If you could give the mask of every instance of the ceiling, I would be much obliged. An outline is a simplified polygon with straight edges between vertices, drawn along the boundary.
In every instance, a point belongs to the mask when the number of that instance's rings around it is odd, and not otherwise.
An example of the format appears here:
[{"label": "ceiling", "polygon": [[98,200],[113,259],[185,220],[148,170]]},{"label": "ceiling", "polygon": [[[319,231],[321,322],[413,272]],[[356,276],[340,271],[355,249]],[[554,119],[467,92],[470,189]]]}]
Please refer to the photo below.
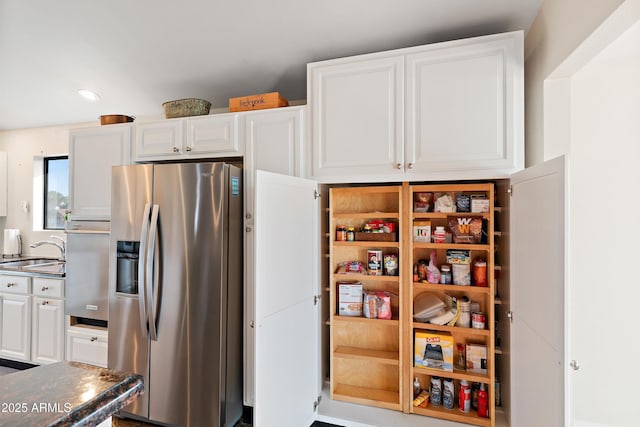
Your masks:
[{"label": "ceiling", "polygon": [[[306,99],[306,64],[310,62],[454,39],[530,28],[543,0],[247,0],[243,1],[197,0],[168,1],[150,0],[27,0],[0,0],[0,130],[6,130],[97,121],[101,114],[129,114],[141,119],[162,117],[161,103],[169,100],[193,97],[209,100],[215,109],[228,107],[228,98],[275,91],[292,101]],[[89,89],[101,95],[97,102],[86,101],[77,94],[78,89]]]}]

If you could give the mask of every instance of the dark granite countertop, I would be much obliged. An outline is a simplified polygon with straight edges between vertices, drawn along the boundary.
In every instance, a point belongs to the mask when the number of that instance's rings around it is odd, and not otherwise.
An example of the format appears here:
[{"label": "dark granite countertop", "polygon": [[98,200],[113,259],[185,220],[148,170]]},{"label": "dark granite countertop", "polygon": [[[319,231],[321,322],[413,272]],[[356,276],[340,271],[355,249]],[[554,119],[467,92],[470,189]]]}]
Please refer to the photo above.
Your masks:
[{"label": "dark granite countertop", "polygon": [[107,369],[76,362],[59,362],[52,364],[40,366],[0,377],[0,426],[23,427],[37,427],[70,426],[85,427],[95,426],[135,400],[144,390],[143,380],[141,375]]}]

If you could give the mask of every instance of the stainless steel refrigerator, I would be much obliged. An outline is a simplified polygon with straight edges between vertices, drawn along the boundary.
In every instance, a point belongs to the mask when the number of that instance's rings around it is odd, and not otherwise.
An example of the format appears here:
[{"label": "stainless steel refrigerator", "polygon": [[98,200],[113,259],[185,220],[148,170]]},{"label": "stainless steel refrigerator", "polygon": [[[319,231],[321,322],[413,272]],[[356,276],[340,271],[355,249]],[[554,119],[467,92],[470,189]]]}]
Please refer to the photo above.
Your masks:
[{"label": "stainless steel refrigerator", "polygon": [[233,426],[242,414],[242,198],[240,169],[224,163],[183,163],[179,164],[150,164],[114,167],[112,174],[112,205],[109,268],[109,331],[108,364],[110,368],[135,372],[144,376],[145,393],[122,411],[121,415],[150,420],[157,423],[181,426]]}]

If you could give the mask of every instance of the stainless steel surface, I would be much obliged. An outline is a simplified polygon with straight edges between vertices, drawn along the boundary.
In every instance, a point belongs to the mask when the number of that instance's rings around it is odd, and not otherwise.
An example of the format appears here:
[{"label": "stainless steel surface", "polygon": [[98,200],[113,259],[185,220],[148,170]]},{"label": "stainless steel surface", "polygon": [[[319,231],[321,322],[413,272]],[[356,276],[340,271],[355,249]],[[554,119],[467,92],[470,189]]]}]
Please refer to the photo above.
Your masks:
[{"label": "stainless steel surface", "polygon": [[[241,379],[242,299],[242,194],[239,189],[231,195],[229,173],[239,185],[240,170],[220,163],[189,163],[148,165],[114,168],[112,187],[112,219],[110,293],[109,368],[131,370],[145,376],[146,392],[126,411],[163,424],[190,426],[205,426],[232,425],[239,419],[242,409]],[[114,246],[118,240],[133,241],[141,238],[138,271],[138,296],[115,293],[115,259]],[[132,197],[137,192],[143,197]]]},{"label": "stainless steel surface", "polygon": [[41,258],[37,258],[35,259],[28,259],[16,261],[4,262],[0,262],[0,271],[6,274],[19,273],[22,275],[26,274],[31,275],[38,276],[42,275],[49,276],[53,275],[59,277],[64,276],[66,272],[66,263],[63,261],[58,261],[57,259]]},{"label": "stainless steel surface", "polygon": [[66,260],[66,241],[58,236],[52,236],[50,237],[59,241],[39,241],[34,243],[29,246],[32,248],[36,248],[43,245],[51,245],[55,246],[60,250],[61,254],[59,260],[64,261]]},{"label": "stainless steel surface", "polygon": [[65,315],[108,321],[108,273],[109,251],[109,222],[101,221],[73,221],[67,225],[67,239],[66,248],[67,256],[66,269],[67,273],[66,288]]},{"label": "stainless steel surface", "polygon": [[[117,241],[139,241],[142,229],[142,221],[146,204],[151,204],[153,177],[153,165],[115,167],[112,170],[111,221],[111,231],[109,255],[109,324],[108,367],[138,373],[144,376],[145,393],[125,409],[125,411],[141,417],[148,417],[148,395],[149,377],[148,373],[149,343],[145,322],[144,329],[140,325],[142,316],[138,295],[134,295],[116,292],[117,269]],[[138,292],[142,288],[139,277]]]}]

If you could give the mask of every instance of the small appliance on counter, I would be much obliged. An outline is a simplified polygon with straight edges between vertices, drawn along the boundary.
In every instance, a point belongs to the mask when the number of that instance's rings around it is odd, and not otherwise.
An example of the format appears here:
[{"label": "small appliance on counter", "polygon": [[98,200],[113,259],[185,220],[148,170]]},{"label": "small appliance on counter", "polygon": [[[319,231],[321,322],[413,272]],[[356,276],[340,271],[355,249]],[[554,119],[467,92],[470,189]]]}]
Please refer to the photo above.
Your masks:
[{"label": "small appliance on counter", "polygon": [[20,229],[4,229],[3,252],[3,258],[17,257],[21,256],[22,250],[22,242],[20,233]]}]

